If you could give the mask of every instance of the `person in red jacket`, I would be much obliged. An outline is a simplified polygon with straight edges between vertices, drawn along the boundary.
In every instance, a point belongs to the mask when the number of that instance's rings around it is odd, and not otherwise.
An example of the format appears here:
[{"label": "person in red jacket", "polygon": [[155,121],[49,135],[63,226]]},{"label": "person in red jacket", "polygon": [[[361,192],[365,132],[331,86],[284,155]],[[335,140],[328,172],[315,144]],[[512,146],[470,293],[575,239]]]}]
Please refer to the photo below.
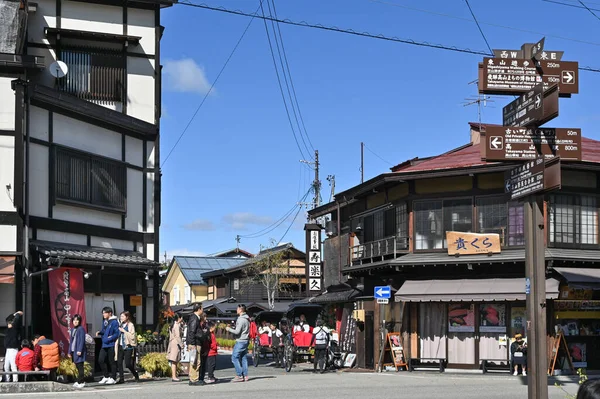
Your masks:
[{"label": "person in red jacket", "polygon": [[213,321],[209,325],[211,337],[210,342],[210,348],[208,353],[207,362],[207,367],[208,379],[204,382],[209,383],[215,383],[217,380],[214,375],[214,372],[216,368],[216,363],[218,352],[218,346],[215,334],[216,325]]},{"label": "person in red jacket", "polygon": [[34,371],[34,352],[32,348],[29,340],[25,339],[21,341],[21,349],[18,353],[16,359],[16,363],[18,371]]}]

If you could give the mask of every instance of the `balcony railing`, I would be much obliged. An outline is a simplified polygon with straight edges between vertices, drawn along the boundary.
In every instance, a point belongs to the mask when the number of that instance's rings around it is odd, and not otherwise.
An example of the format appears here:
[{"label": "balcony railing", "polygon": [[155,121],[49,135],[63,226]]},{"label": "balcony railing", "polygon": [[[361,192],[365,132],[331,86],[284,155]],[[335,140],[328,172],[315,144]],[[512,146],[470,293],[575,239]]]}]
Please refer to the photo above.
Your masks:
[{"label": "balcony railing", "polygon": [[402,237],[395,236],[354,246],[350,248],[351,264],[352,265],[382,261],[388,259],[394,259],[401,254],[405,254],[408,250],[408,237]]}]

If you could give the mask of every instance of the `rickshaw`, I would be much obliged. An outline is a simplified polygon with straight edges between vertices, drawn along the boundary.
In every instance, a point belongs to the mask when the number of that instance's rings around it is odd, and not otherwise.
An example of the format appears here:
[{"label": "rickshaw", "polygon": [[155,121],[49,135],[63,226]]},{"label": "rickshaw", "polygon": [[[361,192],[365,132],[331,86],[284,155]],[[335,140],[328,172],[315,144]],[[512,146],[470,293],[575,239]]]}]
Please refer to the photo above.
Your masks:
[{"label": "rickshaw", "polygon": [[[283,361],[286,372],[290,372],[293,366],[293,363],[301,357],[305,357],[311,362],[313,355],[312,346],[312,331],[317,319],[321,313],[323,309],[321,305],[308,303],[293,303],[288,310],[282,323],[282,327],[287,331],[284,331],[284,348]],[[294,332],[294,322],[300,315],[304,315],[307,323],[310,327],[310,332],[298,331]]]},{"label": "rickshaw", "polygon": [[[268,353],[273,354],[272,348],[270,348],[271,340],[268,334],[257,334],[257,335],[253,343],[254,345],[252,355],[254,367],[258,367],[261,357],[266,360]],[[284,312],[274,311],[261,311],[255,315],[253,323],[255,323],[257,331],[260,329],[263,322],[272,323],[279,326],[279,323],[284,315]]]}]

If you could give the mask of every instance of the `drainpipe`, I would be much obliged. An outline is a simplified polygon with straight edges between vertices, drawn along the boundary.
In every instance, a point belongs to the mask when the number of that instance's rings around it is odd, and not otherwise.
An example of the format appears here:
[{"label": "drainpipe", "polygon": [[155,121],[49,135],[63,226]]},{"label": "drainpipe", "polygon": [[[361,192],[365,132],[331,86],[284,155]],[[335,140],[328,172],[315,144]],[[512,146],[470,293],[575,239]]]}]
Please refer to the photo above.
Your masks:
[{"label": "drainpipe", "polygon": [[336,201],[337,205],[337,232],[338,240],[340,241],[339,246],[339,282],[341,285],[342,281],[342,256],[341,225],[340,205],[339,201]]},{"label": "drainpipe", "polygon": [[[30,126],[30,104],[29,83],[27,71],[26,70],[24,78],[25,82],[24,93],[26,98],[25,107],[25,149],[24,153],[25,170],[24,187],[22,187],[24,194],[24,214],[23,255],[24,264],[22,266],[27,269],[29,269],[29,230],[28,232],[29,224],[29,165],[30,143]],[[24,326],[26,331],[29,326],[28,317],[30,322],[32,319],[27,310],[27,296],[29,279],[23,272],[22,295],[24,318]]]}]

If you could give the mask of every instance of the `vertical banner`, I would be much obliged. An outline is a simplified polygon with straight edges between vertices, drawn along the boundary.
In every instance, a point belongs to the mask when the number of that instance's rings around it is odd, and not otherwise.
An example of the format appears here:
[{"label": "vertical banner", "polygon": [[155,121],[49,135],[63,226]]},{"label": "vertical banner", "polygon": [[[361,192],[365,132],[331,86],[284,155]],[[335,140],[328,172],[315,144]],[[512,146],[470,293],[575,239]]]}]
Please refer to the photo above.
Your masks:
[{"label": "vertical banner", "polygon": [[86,326],[86,321],[83,280],[83,274],[81,270],[70,268],[59,268],[48,273],[49,292],[51,307],[52,339],[58,343],[60,352],[64,356],[68,351],[70,333],[72,326],[72,318],[76,314],[82,315],[82,326]]},{"label": "vertical banner", "polygon": [[321,253],[321,226],[317,224],[305,224],[306,238],[306,270],[307,292],[307,296],[311,296],[316,295],[324,291],[323,282],[323,275]]}]

